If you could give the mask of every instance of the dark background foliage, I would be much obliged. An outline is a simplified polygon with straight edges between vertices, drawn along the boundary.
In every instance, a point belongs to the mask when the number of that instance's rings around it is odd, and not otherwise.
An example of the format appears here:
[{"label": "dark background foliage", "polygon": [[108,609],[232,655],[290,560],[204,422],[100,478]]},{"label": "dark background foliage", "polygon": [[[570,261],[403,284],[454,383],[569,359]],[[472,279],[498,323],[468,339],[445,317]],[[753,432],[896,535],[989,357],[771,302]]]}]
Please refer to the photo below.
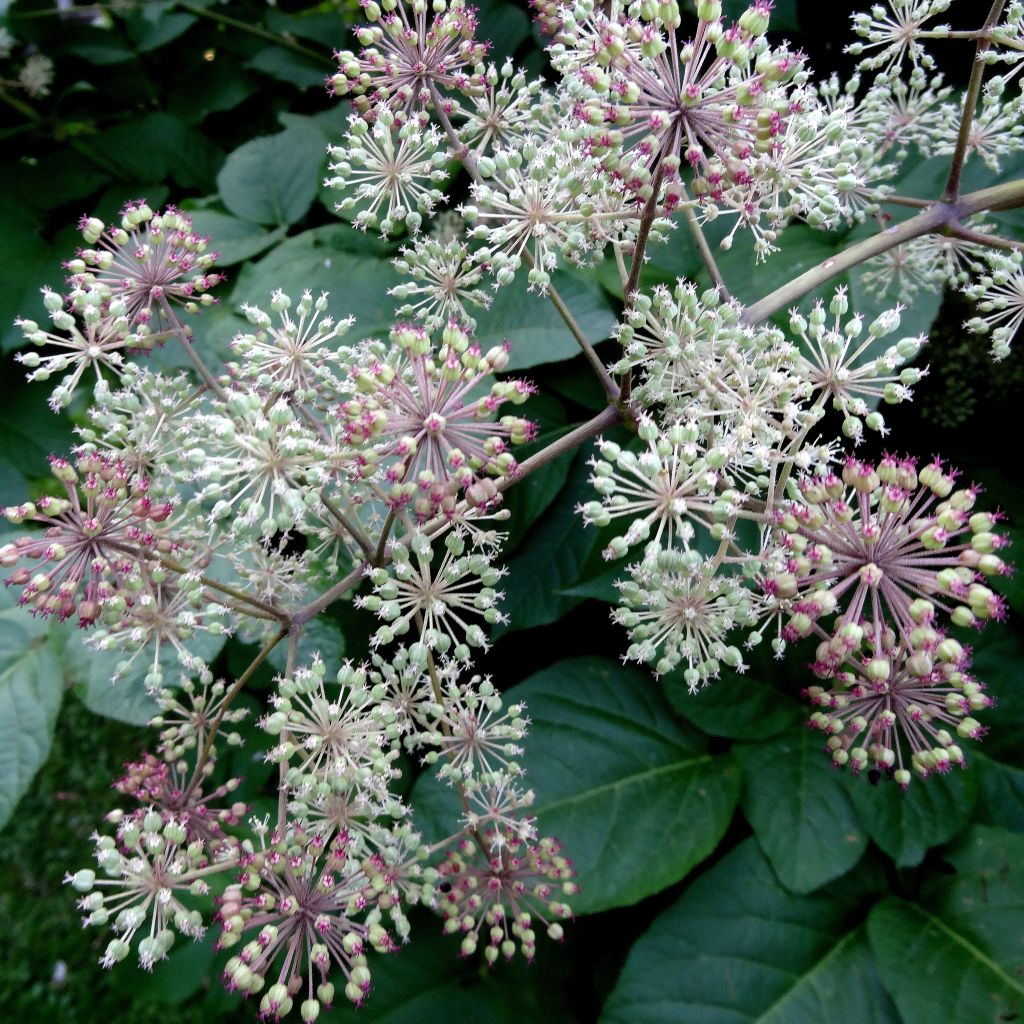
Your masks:
[{"label": "dark background foliage", "polygon": [[[968,772],[914,783],[908,795],[831,771],[799,703],[805,657],[756,657],[750,674],[726,678],[692,698],[677,678],[657,682],[618,661],[626,638],[607,621],[615,568],[601,562],[601,540],[572,514],[587,491],[586,452],[537,474],[513,491],[506,609],[513,619],[479,667],[528,705],[534,722],[526,761],[542,830],[559,835],[578,864],[583,890],[564,946],[541,940],[537,963],[487,969],[461,960],[429,914],[415,917],[413,943],[397,956],[375,959],[375,992],[360,1021],[602,1021],[619,1024],[839,1024],[1012,1021],[1024,1011],[1024,753],[1024,704],[1018,676],[1024,650],[1024,586],[1009,580],[1010,621],[986,631],[975,664],[1000,701]],[[0,503],[40,492],[48,452],[68,449],[83,406],[53,416],[43,386],[27,387],[11,355],[20,342],[13,315],[43,317],[38,287],[59,282],[83,211],[109,219],[131,197],[183,205],[215,240],[230,278],[198,331],[208,349],[222,353],[237,327],[239,302],[266,300],[272,288],[330,290],[333,309],[358,316],[356,338],[386,329],[391,248],[340,223],[323,188],[326,143],[340,139],[346,111],[322,89],[332,47],[346,46],[355,3],[124,3],[63,10],[41,2],[10,3],[4,18],[17,43],[3,67],[0,167],[0,340],[4,359],[0,408]],[[115,801],[110,786],[123,760],[144,749],[150,706],[136,680],[111,690],[101,660],[87,657],[69,631],[52,631],[12,609],[0,610],[0,794],[26,793],[0,836],[0,920],[5,921],[0,990],[4,1018],[79,1024],[251,1020],[254,1013],[218,985],[211,941],[181,947],[149,977],[127,964],[107,975],[94,964],[105,939],[81,928],[63,874],[89,862],[88,835]],[[953,296],[923,300],[903,319],[907,334],[930,329],[930,371],[914,404],[889,415],[892,450],[948,456],[1019,522],[1024,505],[1016,422],[1023,378],[1019,354],[993,370],[981,342],[962,333],[963,303]],[[602,401],[550,309],[509,291],[480,323],[485,341],[511,338],[516,362],[541,387],[531,411],[548,437],[587,417]],[[755,270],[741,244],[722,259],[722,270],[740,298],[752,298],[851,240],[795,227],[785,233],[784,255]],[[850,4],[777,3],[776,30],[803,47],[820,72],[850,69],[842,52]],[[564,275],[558,285],[595,343],[606,337],[621,303],[616,274],[602,268]],[[481,0],[482,34],[537,74],[545,68],[541,44],[521,2]],[[370,625],[345,606],[313,639],[329,659],[362,658]],[[677,233],[644,270],[647,284],[701,272],[683,234]],[[49,96],[31,100],[9,84],[33,50],[52,57],[57,75]],[[424,833],[442,835],[449,794],[421,777],[412,798]],[[241,752],[220,770],[247,775],[243,797],[261,808],[267,771],[256,756]],[[900,191],[931,198],[943,179],[939,161],[910,166]],[[252,653],[232,640],[218,656],[221,672],[239,671]],[[959,4],[949,20],[974,28],[978,5]],[[273,670],[266,670],[245,699],[258,710]],[[864,296],[855,273],[846,283],[865,313],[882,307]],[[970,66],[965,52],[949,52],[953,82]],[[340,1006],[321,1020],[348,1021],[355,1011]],[[177,357],[166,349],[152,358],[169,367]]]}]

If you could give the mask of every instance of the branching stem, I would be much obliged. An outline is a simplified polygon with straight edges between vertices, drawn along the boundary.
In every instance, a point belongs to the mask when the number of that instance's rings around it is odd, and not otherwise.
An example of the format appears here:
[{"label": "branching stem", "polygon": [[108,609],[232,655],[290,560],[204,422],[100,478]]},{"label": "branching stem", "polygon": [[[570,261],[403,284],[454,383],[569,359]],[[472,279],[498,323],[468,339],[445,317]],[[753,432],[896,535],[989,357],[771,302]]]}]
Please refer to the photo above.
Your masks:
[{"label": "branching stem", "polygon": [[977,39],[975,58],[964,100],[957,137],[952,158],[949,174],[942,198],[942,202],[953,203],[959,196],[963,168],[969,151],[971,130],[981,89],[983,77],[987,66],[983,58],[991,43],[991,31],[997,23],[1005,5],[1005,0],[994,0]]}]

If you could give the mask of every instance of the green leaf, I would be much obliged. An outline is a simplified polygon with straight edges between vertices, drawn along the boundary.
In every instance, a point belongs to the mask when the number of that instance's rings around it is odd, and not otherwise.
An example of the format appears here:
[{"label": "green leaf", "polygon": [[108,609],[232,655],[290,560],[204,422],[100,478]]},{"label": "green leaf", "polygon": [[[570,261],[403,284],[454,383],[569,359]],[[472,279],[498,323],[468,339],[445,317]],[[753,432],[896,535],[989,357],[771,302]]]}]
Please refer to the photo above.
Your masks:
[{"label": "green leaf", "polygon": [[[509,491],[504,506],[511,513],[508,523],[509,538],[506,544],[506,551],[513,551],[529,533],[532,526],[556,498],[567,478],[571,462],[569,457],[554,460],[528,476]],[[540,435],[535,441],[516,449],[516,458],[520,463],[571,429],[567,426]],[[526,411],[529,416],[532,411],[528,406]]]},{"label": "green leaf", "polygon": [[[60,281],[60,260],[65,254],[47,244],[40,232],[42,216],[19,196],[1,195],[0,200],[0,221],[4,226],[4,245],[0,253],[0,271],[4,283],[0,293],[0,340],[5,353],[25,344],[22,332],[12,323],[17,315],[45,324],[46,313],[39,295],[43,283]],[[21,182],[5,168],[0,188],[20,191]],[[5,359],[5,374],[15,375],[19,369]],[[51,176],[45,173],[40,176],[44,187],[50,183]],[[13,455],[12,450],[0,447],[0,457]],[[6,394],[9,378],[5,377],[4,389]]]},{"label": "green leaf", "polygon": [[366,238],[346,225],[331,225],[304,232],[278,245],[257,263],[243,266],[229,304],[236,308],[246,302],[267,308],[273,291],[279,287],[296,299],[307,287],[316,295],[323,291],[329,292],[328,313],[337,318],[356,316],[356,321],[344,339],[349,342],[373,336],[386,338],[393,320],[393,305],[385,292],[399,282],[399,275],[389,263],[372,250],[365,250]]},{"label": "green leaf", "polygon": [[928,849],[951,839],[969,824],[976,801],[978,787],[977,774],[972,765],[967,771],[956,770],[946,775],[935,775],[925,780],[916,778],[905,793],[896,785],[885,780],[878,786],[871,786],[866,779],[847,774],[847,791],[869,837],[901,867],[915,866],[922,861]]},{"label": "green leaf", "polygon": [[[713,851],[732,817],[739,790],[739,774],[731,757],[709,755],[704,743],[676,722],[655,681],[643,672],[597,658],[576,658],[556,663],[513,688],[507,698],[525,703],[532,723],[522,759],[528,785],[535,793],[538,834],[556,836],[577,868],[581,891],[572,901],[574,911],[583,914],[631,904],[680,880]],[[428,835],[447,836],[460,811],[451,791],[426,775],[415,786],[413,801],[417,823]]]},{"label": "green leaf", "polygon": [[[64,454],[72,443],[70,422],[65,414],[55,415],[45,403],[50,391],[45,384],[28,384],[16,379],[4,384],[3,406],[0,410],[0,461],[11,461],[25,476],[50,478],[50,469],[47,456],[52,453]],[[18,501],[24,500],[26,496],[19,496]]]},{"label": "green leaf", "polygon": [[317,195],[326,158],[326,140],[323,134],[310,125],[295,125],[275,135],[258,138],[244,144],[229,155],[217,179],[220,195],[227,209],[243,220],[269,225],[286,226],[296,223],[306,214]]},{"label": "green leaf", "polygon": [[[145,678],[153,665],[153,651],[151,646],[140,652],[127,672],[116,682],[111,681],[119,663],[131,656],[122,651],[97,651],[85,645],[83,634],[75,632],[62,653],[65,671],[86,706],[95,713],[134,725],[146,725],[159,711],[158,705],[146,688]],[[200,633],[186,642],[187,650],[211,663],[226,643],[226,637]],[[160,652],[159,665],[164,677],[164,686],[173,687],[182,673],[174,649],[165,643]]]},{"label": "green leaf", "polygon": [[[762,264],[754,264],[750,232],[738,231],[734,245],[727,252],[715,252],[716,261],[731,293],[743,303],[750,304],[821,262],[833,257],[845,242],[833,233],[817,231],[804,224],[789,225],[778,239],[779,251],[770,255]],[[717,222],[706,227],[709,243],[715,250],[719,238],[732,228],[731,218],[722,218],[721,228]],[[838,281],[831,281],[799,301],[804,309],[815,295],[830,295]],[[783,310],[776,316],[788,323],[788,310]],[[704,284],[709,283],[706,274],[702,273]]]},{"label": "green leaf", "polygon": [[0,614],[0,829],[7,822],[35,774],[45,761],[49,752],[63,691],[63,680],[58,661],[40,626],[19,609]]},{"label": "green leaf", "polygon": [[1024,832],[1024,770],[1005,764],[982,755],[974,755],[970,769],[979,776],[979,789],[976,819],[979,823],[1002,826],[1017,832]]},{"label": "green leaf", "polygon": [[96,65],[111,65],[133,60],[136,54],[115,31],[87,26],[78,26],[70,41],[61,48],[64,53],[71,54]]},{"label": "green leaf", "polygon": [[751,658],[752,666],[745,675],[723,668],[722,677],[692,694],[679,671],[666,675],[662,681],[668,698],[677,711],[703,731],[711,735],[743,740],[767,739],[799,721],[803,714],[801,704],[765,680],[772,670],[772,660],[766,644],[755,650]]},{"label": "green leaf", "polygon": [[509,573],[503,581],[504,599],[500,607],[509,620],[507,624],[497,626],[491,633],[496,638],[508,633],[554,622],[583,599],[564,595],[561,591],[575,582],[596,540],[596,532],[585,528],[575,508],[591,490],[588,481],[589,469],[581,451],[573,460],[567,483],[543,518],[529,534],[508,563]]},{"label": "green leaf", "polygon": [[861,925],[854,886],[801,898],[790,894],[779,884],[755,842],[749,838],[693,884],[679,901],[661,914],[634,945],[600,1019],[601,1024],[841,1024],[899,1024],[899,1019],[879,982]]},{"label": "green leaf", "polygon": [[[1024,688],[1020,684],[1020,667],[1024,662],[1024,638],[1016,631],[1011,631],[995,625],[973,651],[972,674],[987,687],[987,691],[996,701],[995,706],[985,710],[978,716],[987,730],[983,748],[986,756],[1024,768],[1024,748],[1021,743],[1021,735],[1024,728]],[[973,753],[973,745],[964,745],[969,760]]]},{"label": "green leaf", "polygon": [[601,571],[559,591],[559,594],[569,597],[594,599],[609,604],[617,604],[619,600],[619,592],[615,584],[626,576],[624,564],[622,560],[608,567],[602,566]]},{"label": "green leaf", "polygon": [[[95,154],[100,162],[111,166],[120,182],[157,184],[170,180],[185,189],[205,191],[211,186],[223,158],[221,150],[205,135],[194,126],[164,111],[155,111],[131,121],[118,124],[92,138],[82,140],[82,144]],[[137,198],[127,194],[124,199]]]},{"label": "green leaf", "polygon": [[1024,1012],[1024,945],[1021,941],[1024,912],[1024,836],[977,826],[948,854],[957,874],[933,883],[924,891],[920,905],[889,897],[873,910],[868,921],[868,933],[882,979],[906,1024],[932,1024],[937,1020],[987,1022],[1011,1021]]},{"label": "green leaf", "polygon": [[[498,290],[490,309],[473,313],[477,323],[476,337],[483,350],[507,340],[511,342],[509,371],[574,358],[580,350],[561,317],[548,298],[526,291],[526,274],[521,272],[513,283]],[[592,273],[573,270],[561,270],[552,274],[552,283],[571,312],[582,333],[593,345],[610,337],[616,319],[609,300]]]},{"label": "green leaf", "polygon": [[234,56],[228,53],[218,53],[215,61],[206,61],[199,55],[192,60],[167,100],[167,110],[188,123],[198,123],[204,120],[208,115],[233,109],[254,92],[256,87],[252,78],[244,72]]},{"label": "green leaf", "polygon": [[[939,292],[922,291],[900,312],[900,325],[896,333],[877,340],[864,351],[859,360],[863,363],[880,354],[898,339],[929,333],[940,307],[942,298]],[[861,272],[878,268],[873,266],[863,265],[851,270],[849,276],[849,290],[851,310],[861,314],[868,326],[881,312],[893,309],[900,300],[898,285],[894,284],[889,292],[880,297],[868,294],[861,284]],[[926,345],[922,362],[927,362],[928,350]]]},{"label": "green leaf", "polygon": [[145,53],[160,48],[185,33],[197,20],[194,14],[172,11],[174,4],[149,2],[126,20],[128,34],[139,52]]},{"label": "green leaf", "polygon": [[305,89],[314,86],[323,87],[326,72],[329,67],[326,63],[318,63],[281,46],[271,45],[259,51],[246,61],[244,67],[261,72],[271,77],[301,89]]},{"label": "green leaf", "polygon": [[802,727],[764,744],[738,745],[734,748],[744,770],[745,780],[742,808],[761,846],[783,884],[796,893],[809,893],[852,868],[863,854],[867,839],[841,781],[822,750],[821,738]]},{"label": "green leaf", "polygon": [[212,210],[190,211],[195,231],[211,237],[211,247],[218,252],[217,267],[231,265],[252,258],[285,238],[286,227],[279,227],[269,231],[263,226]]},{"label": "green leaf", "polygon": [[[349,32],[351,17],[343,17],[334,3],[313,5],[310,9],[287,12],[277,7],[268,6],[265,11],[266,26],[276,33],[299,36],[312,40],[322,49],[325,55],[325,74],[331,70],[328,55],[332,49],[339,49],[351,43]],[[356,19],[361,21],[361,16],[357,14]]]},{"label": "green leaf", "polygon": [[489,41],[488,59],[500,65],[504,59],[512,56],[523,41],[530,35],[530,19],[525,10],[515,4],[500,0],[481,0],[478,4],[479,22],[477,38]]}]

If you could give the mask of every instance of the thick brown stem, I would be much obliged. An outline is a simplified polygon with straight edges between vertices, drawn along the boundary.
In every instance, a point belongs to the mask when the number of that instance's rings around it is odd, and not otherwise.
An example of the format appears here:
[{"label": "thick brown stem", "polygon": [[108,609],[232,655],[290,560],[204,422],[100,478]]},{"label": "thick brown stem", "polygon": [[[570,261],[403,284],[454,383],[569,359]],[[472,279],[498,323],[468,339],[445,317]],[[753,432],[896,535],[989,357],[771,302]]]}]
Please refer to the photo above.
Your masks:
[{"label": "thick brown stem", "polygon": [[[627,310],[631,306],[634,293],[638,285],[644,261],[644,255],[658,207],[662,182],[664,175],[664,163],[659,163],[651,184],[652,192],[643,210],[631,259],[630,273],[624,288],[624,298]],[[632,382],[632,373],[628,371],[622,375],[619,387],[620,405],[623,409],[631,396]]]},{"label": "thick brown stem", "polygon": [[825,282],[872,257],[890,250],[903,243],[932,232],[942,230],[976,213],[1017,208],[1024,205],[1024,178],[963,195],[953,204],[937,202],[920,214],[853,245],[820,263],[746,308],[744,319],[747,323],[755,324],[768,318]]},{"label": "thick brown stem", "polygon": [[977,41],[975,58],[965,96],[949,174],[942,198],[943,202],[952,203],[958,198],[963,168],[970,148],[970,134],[976,110],[986,66],[983,58],[991,43],[991,31],[997,23],[1005,5],[1005,0],[993,0]]}]

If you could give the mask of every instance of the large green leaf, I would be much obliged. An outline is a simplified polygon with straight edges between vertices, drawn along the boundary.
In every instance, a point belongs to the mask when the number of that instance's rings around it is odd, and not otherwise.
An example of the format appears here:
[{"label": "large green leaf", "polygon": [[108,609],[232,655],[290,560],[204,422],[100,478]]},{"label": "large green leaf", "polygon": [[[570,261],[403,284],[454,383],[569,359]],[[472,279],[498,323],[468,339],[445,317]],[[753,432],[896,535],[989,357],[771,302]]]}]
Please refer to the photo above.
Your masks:
[{"label": "large green leaf", "polygon": [[[382,248],[349,226],[338,224],[306,231],[280,244],[258,262],[243,266],[231,297],[233,307],[249,302],[267,310],[273,290],[280,288],[295,299],[307,288],[315,295],[325,291],[329,293],[328,312],[337,319],[355,315],[356,321],[346,336],[347,342],[373,336],[386,338],[393,320],[394,303],[387,295],[387,289],[398,283],[399,275],[388,261],[382,257]],[[239,319],[239,328],[244,327],[245,321]]]},{"label": "large green leaf", "polygon": [[190,213],[196,231],[211,238],[210,246],[218,252],[218,267],[231,265],[253,257],[283,239],[286,229],[281,227],[268,230],[261,225],[239,219],[230,215],[211,210],[198,210]]},{"label": "large green leaf", "polygon": [[741,844],[689,888],[681,899],[661,914],[633,947],[601,1017],[601,1024],[840,1024],[898,1024],[898,1019],[878,980],[860,922],[856,885],[803,898],[788,893],[778,882],[753,839]]},{"label": "large green leaf", "polygon": [[668,674],[663,679],[666,695],[678,712],[710,735],[746,740],[765,739],[796,723],[802,716],[803,710],[798,702],[765,680],[772,668],[768,645],[763,645],[750,656],[751,668],[743,675],[724,668],[721,678],[700,689],[697,693],[691,693],[680,671]]},{"label": "large green leaf", "polygon": [[257,71],[301,89],[305,89],[315,86],[322,88],[325,76],[325,69],[329,67],[326,61],[319,63],[303,55],[298,54],[282,46],[270,45],[256,53],[245,63],[244,67]]},{"label": "large green leaf", "polygon": [[[550,299],[535,293],[527,293],[525,271],[509,285],[497,290],[491,308],[485,311],[474,311],[477,326],[476,337],[484,349],[507,340],[511,342],[509,371],[573,358],[581,350]],[[615,320],[610,301],[593,274],[577,270],[561,270],[552,274],[552,283],[565,303],[583,334],[591,343],[596,344],[610,337]]]},{"label": "large green leaf", "polygon": [[[194,126],[164,111],[154,111],[129,122],[121,122],[94,137],[81,142],[102,161],[109,164],[120,180],[129,183],[158,183],[172,181],[184,189],[205,191],[210,188],[223,160],[223,152],[205,135]],[[130,195],[122,195],[122,201],[137,197]],[[152,193],[147,197],[154,203]]]},{"label": "large green leaf", "polygon": [[[732,816],[739,790],[739,773],[731,757],[709,755],[705,743],[676,722],[655,681],[642,671],[597,658],[577,658],[556,663],[513,688],[508,698],[525,703],[532,722],[523,760],[527,785],[537,794],[534,806],[539,834],[557,836],[577,869],[582,892],[572,902],[578,914],[631,904],[680,880],[715,848]],[[460,810],[451,790],[424,776],[415,788],[413,802],[418,823],[430,837],[448,836]]]},{"label": "large green leaf", "polygon": [[321,170],[326,158],[326,137],[311,125],[296,124],[277,134],[251,140],[230,153],[217,179],[221,198],[229,211],[244,220],[266,225],[283,226],[294,224],[306,214],[317,195],[320,186]]},{"label": "large green leaf", "polygon": [[25,611],[13,609],[0,615],[0,828],[5,824],[36,773],[48,756],[63,690],[63,682],[60,666],[40,620],[32,620]]},{"label": "large green leaf", "polygon": [[977,774],[973,765],[970,769],[913,781],[906,792],[887,780],[876,786],[871,786],[865,778],[848,776],[847,790],[868,836],[901,867],[918,865],[929,848],[949,840],[968,825],[975,805],[978,787]]},{"label": "large green leaf", "polygon": [[891,897],[873,909],[868,922],[868,933],[882,979],[906,1024],[931,1024],[937,1019],[985,1024],[1016,1020],[1024,1011],[1024,837],[1001,830],[976,826],[948,856],[957,872],[926,887],[920,905]]},{"label": "large green leaf", "polygon": [[979,775],[976,820],[981,823],[1002,826],[1018,832],[1024,832],[1024,769],[1008,765],[981,755],[976,755],[972,762],[972,770]]},{"label": "large green leaf", "polygon": [[735,750],[743,767],[745,778],[742,806],[760,844],[783,884],[794,892],[809,893],[852,868],[864,852],[867,838],[840,779],[821,750],[821,737],[801,727],[765,743],[754,745],[738,744]]}]

